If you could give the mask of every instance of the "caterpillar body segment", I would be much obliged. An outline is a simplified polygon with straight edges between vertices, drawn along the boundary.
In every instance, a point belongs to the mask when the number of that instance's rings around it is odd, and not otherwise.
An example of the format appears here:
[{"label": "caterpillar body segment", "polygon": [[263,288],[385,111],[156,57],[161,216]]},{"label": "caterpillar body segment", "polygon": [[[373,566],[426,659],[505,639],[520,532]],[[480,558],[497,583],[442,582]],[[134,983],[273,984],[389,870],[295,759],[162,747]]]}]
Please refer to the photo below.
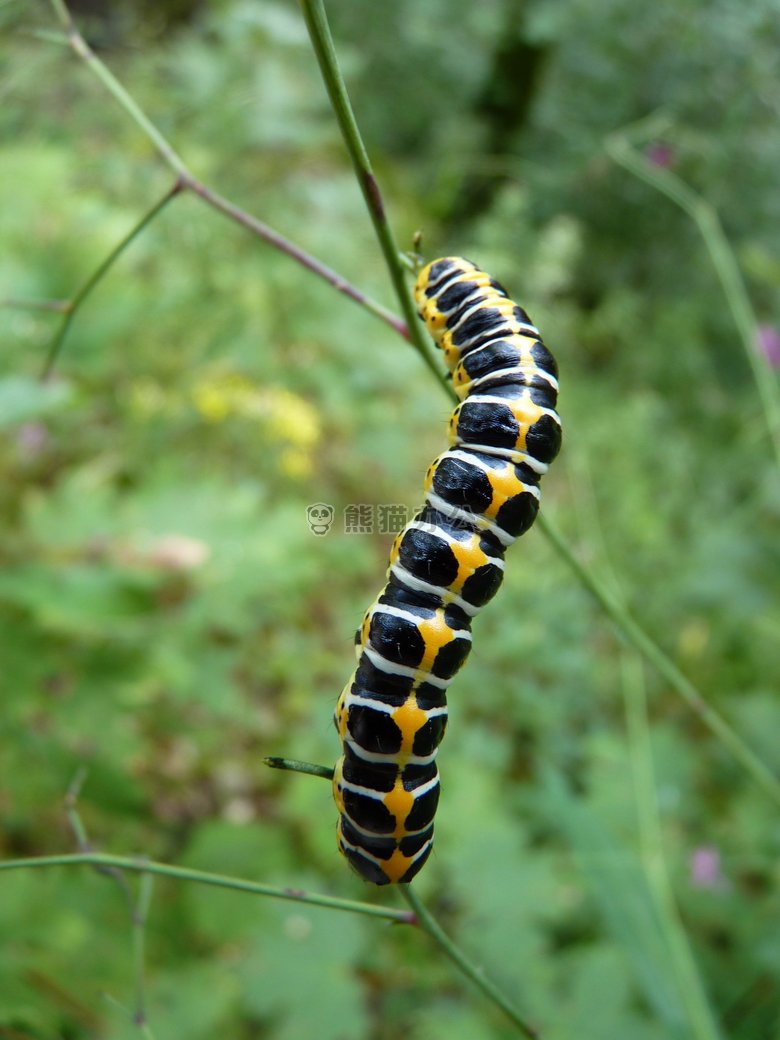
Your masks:
[{"label": "caterpillar body segment", "polygon": [[338,700],[334,717],[343,751],[334,771],[334,797],[340,815],[337,832],[339,848],[363,879],[379,885],[410,882],[430,855],[440,787],[436,755],[447,726],[446,690],[471,651],[471,620],[497,592],[503,578],[505,549],[532,525],[540,505],[539,480],[559,451],[561,434],[557,412],[557,366],[525,311],[510,300],[501,284],[462,257],[442,257],[420,271],[414,289],[418,312],[445,358],[459,402],[448,424],[450,447],[432,462],[424,478],[425,504],[394,540],[384,589],[366,613],[356,636],[357,667]]}]

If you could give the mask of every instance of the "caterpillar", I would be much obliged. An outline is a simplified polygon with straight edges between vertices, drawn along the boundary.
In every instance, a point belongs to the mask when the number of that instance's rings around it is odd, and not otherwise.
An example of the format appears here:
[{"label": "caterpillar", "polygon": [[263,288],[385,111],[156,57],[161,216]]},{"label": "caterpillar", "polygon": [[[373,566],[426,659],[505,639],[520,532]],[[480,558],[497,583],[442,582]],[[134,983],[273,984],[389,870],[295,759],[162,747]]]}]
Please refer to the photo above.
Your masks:
[{"label": "caterpillar", "polygon": [[472,619],[497,591],[503,578],[505,549],[532,525],[540,504],[539,481],[558,452],[561,439],[560,421],[555,410],[558,388],[556,363],[524,310],[509,299],[504,287],[465,258],[447,256],[430,263],[419,272],[413,291],[418,312],[444,356],[459,402],[449,421],[449,448],[432,462],[425,477],[425,504],[393,541],[386,585],[366,612],[356,636],[357,667],[337,701],[334,720],[343,751],[334,771],[333,792],[339,815],[337,834],[339,849],[364,880],[380,885],[410,882],[430,856],[439,789],[436,754],[447,724],[446,689],[470,653]]}]

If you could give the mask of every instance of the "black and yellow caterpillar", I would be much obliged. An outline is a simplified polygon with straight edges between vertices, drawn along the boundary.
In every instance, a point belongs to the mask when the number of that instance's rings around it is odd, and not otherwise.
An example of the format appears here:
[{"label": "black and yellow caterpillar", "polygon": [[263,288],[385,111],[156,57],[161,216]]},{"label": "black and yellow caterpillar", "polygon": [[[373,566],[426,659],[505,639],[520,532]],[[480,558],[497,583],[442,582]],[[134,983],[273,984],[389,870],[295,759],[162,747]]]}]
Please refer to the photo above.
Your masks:
[{"label": "black and yellow caterpillar", "polygon": [[439,787],[436,753],[447,723],[446,689],[471,650],[471,620],[496,593],[503,578],[505,549],[532,525],[539,507],[539,481],[561,446],[560,422],[556,412],[557,366],[525,311],[510,300],[502,286],[466,259],[445,256],[420,271],[414,290],[418,312],[444,355],[460,402],[449,421],[449,449],[432,461],[425,478],[425,504],[394,541],[386,585],[365,615],[356,637],[358,665],[336,704],[335,722],[344,751],[334,770],[334,796],[340,815],[337,832],[340,850],[363,878],[376,884],[408,883],[422,867],[431,851]]}]

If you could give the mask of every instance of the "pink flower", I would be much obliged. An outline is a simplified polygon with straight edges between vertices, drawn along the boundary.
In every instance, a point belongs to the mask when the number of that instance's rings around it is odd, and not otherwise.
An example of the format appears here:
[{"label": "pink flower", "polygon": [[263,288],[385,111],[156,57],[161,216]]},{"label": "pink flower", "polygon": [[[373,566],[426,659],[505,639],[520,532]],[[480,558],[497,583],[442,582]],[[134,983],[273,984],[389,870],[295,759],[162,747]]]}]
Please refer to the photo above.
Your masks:
[{"label": "pink flower", "polygon": [[712,846],[700,846],[693,851],[690,858],[689,865],[691,882],[694,887],[710,889],[722,888],[724,884],[724,879],[721,869],[721,860],[719,850]]},{"label": "pink flower", "polygon": [[760,351],[764,354],[770,365],[776,368],[780,368],[780,333],[773,325],[760,325],[757,330],[757,344]]},{"label": "pink flower", "polygon": [[647,159],[652,165],[663,168],[670,168],[674,163],[674,152],[670,145],[661,142],[657,142],[647,147],[645,154]]}]

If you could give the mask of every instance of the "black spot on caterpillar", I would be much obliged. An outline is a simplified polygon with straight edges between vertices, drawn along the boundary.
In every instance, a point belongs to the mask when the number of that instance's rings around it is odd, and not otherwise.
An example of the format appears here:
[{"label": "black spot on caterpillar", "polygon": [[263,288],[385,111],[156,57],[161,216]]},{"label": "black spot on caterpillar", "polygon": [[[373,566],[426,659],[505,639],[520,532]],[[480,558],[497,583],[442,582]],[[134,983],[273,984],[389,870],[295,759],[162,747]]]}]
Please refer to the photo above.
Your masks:
[{"label": "black spot on caterpillar", "polygon": [[539,507],[539,480],[560,449],[561,433],[556,407],[557,366],[525,311],[511,301],[500,284],[464,258],[444,257],[422,268],[413,290],[419,314],[444,356],[460,401],[449,422],[450,448],[433,461],[425,477],[425,505],[396,538],[391,552],[387,584],[366,613],[356,638],[358,665],[336,704],[335,721],[344,752],[335,767],[333,790],[340,817],[337,831],[340,850],[363,878],[376,884],[408,883],[422,867],[431,851],[439,787],[436,753],[447,723],[446,689],[471,650],[471,620],[496,593],[503,578],[505,549],[532,525]]}]

